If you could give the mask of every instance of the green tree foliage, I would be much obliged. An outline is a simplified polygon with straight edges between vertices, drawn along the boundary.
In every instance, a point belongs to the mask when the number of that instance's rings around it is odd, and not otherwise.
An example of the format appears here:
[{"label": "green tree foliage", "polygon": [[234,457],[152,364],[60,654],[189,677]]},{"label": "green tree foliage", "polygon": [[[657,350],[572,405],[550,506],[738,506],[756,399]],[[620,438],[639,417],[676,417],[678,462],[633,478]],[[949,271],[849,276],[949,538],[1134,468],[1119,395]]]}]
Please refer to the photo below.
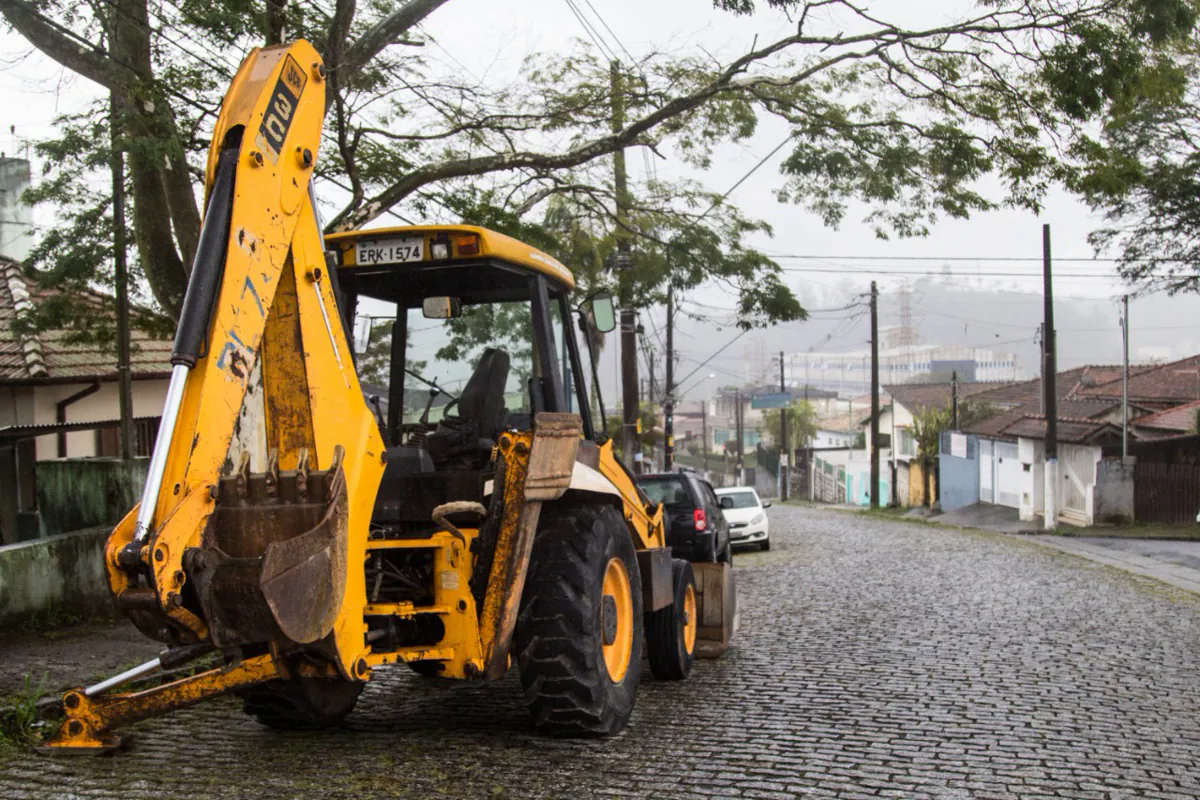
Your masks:
[{"label": "green tree foliage", "polygon": [[[879,236],[926,234],[933,221],[1006,205],[1037,208],[1049,183],[1063,176],[1060,154],[1086,124],[1141,81],[1154,47],[1194,21],[1189,0],[995,0],[913,26],[892,22],[847,0],[716,0],[715,6],[731,14],[761,14],[781,32],[724,61],[698,49],[648,53],[620,71],[626,122],[614,132],[609,66],[581,43],[571,51],[534,53],[512,85],[485,85],[448,60],[418,25],[449,0],[388,0],[362,4],[324,0],[288,5],[269,0],[67,2],[0,0],[0,15],[42,53],[115,94],[119,113],[109,121],[106,104],[85,110],[53,140],[38,145],[49,177],[35,199],[62,207],[60,236],[35,254],[39,275],[71,274],[103,286],[109,247],[103,234],[104,196],[88,190],[107,161],[109,122],[114,123],[129,159],[136,264],[151,298],[170,316],[177,312],[199,231],[198,181],[219,100],[243,53],[254,46],[303,36],[316,44],[329,67],[327,124],[317,175],[346,187],[345,204],[329,215],[331,229],[360,228],[393,208],[413,218],[481,221],[548,249],[579,270],[584,288],[614,283],[605,266],[615,230],[633,239],[637,265],[625,288],[638,305],[658,302],[668,279],[681,289],[716,280],[737,296],[737,323],[744,326],[804,316],[773,262],[744,241],[768,229],[694,182],[649,180],[631,187],[629,215],[617,218],[608,157],[621,148],[643,148],[707,170],[719,145],[746,141],[768,117],[784,121],[791,128],[778,195],[838,225],[858,202]],[[990,196],[979,188],[984,175],[997,175],[1004,189]]]},{"label": "green tree foliage", "polygon": [[[802,400],[796,400],[786,409],[788,426],[788,442],[793,449],[804,447],[817,433],[817,414],[812,404]],[[766,437],[777,446],[782,446],[782,436],[781,425],[785,409],[770,409],[763,412],[761,429]]]},{"label": "green tree foliage", "polygon": [[1115,252],[1121,275],[1136,288],[1147,290],[1164,289],[1172,293],[1200,291],[1200,166],[1200,56],[1194,35],[1138,55],[1136,77],[1120,87],[1120,98],[1109,107],[1099,136],[1082,138],[1073,150],[1080,163],[1072,175],[1072,185],[1096,212],[1102,212],[1106,223],[1089,237],[1097,252]]},{"label": "green tree foliage", "polygon": [[[917,410],[913,413],[912,431],[917,447],[917,459],[927,466],[937,463],[940,446],[940,437],[943,432],[954,430],[952,405],[948,404],[943,407],[928,406]],[[966,398],[959,403],[958,430],[963,430],[996,414],[998,410],[991,405]]]}]

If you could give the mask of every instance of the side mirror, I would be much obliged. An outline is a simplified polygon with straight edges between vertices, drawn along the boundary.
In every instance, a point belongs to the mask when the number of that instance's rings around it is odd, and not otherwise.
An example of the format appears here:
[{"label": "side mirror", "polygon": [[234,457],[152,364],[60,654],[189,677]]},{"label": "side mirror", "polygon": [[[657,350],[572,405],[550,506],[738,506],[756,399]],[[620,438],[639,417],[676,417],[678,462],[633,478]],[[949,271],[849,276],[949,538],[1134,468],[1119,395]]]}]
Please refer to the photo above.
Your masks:
[{"label": "side mirror", "polygon": [[771,501],[766,501],[761,504],[764,509],[769,508],[773,505]]},{"label": "side mirror", "polygon": [[732,498],[727,496],[722,496],[724,497],[719,498],[719,504],[722,509],[732,509],[734,506],[734,502]]},{"label": "side mirror", "polygon": [[462,310],[460,298],[444,296],[440,297],[430,297],[424,298],[422,305],[423,316],[427,319],[453,319],[461,316]]},{"label": "side mirror", "polygon": [[592,315],[597,330],[602,333],[608,333],[615,329],[616,325],[615,311],[611,294],[606,291],[599,291],[591,297]]}]

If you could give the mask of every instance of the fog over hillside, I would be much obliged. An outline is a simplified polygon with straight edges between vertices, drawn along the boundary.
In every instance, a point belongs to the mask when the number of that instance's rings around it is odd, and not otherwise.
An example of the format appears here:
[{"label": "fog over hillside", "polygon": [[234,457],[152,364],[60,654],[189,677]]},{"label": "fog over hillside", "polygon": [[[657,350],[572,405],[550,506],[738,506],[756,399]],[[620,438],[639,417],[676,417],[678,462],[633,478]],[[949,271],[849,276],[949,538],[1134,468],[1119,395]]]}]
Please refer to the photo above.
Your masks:
[{"label": "fog over hillside", "polygon": [[[677,324],[676,345],[679,355],[677,377],[686,396],[697,400],[705,390],[743,382],[778,381],[777,353],[782,350],[789,353],[865,351],[869,347],[868,282],[820,275],[819,281],[798,277],[791,281],[811,319],[742,334],[733,323],[730,298],[712,291],[682,299]],[[909,320],[921,344],[961,344],[1015,353],[1019,378],[1038,374],[1039,351],[1036,336],[1043,315],[1041,294],[985,278],[955,276],[952,270],[935,276],[909,278]],[[1200,352],[1200,297],[1189,295],[1172,297],[1159,293],[1130,299],[1130,356],[1132,362],[1171,360]],[[1060,287],[1054,305],[1060,367],[1121,362],[1120,298],[1079,297]],[[890,277],[879,280],[881,343],[886,346],[888,329],[901,326],[904,282]],[[665,334],[665,308],[641,313],[642,329],[659,354],[654,376],[661,388]],[[601,379],[609,407],[617,400],[615,341],[609,341],[602,356]],[[730,345],[701,368],[697,366],[725,345]],[[638,360],[641,378],[647,375],[646,360]]]}]

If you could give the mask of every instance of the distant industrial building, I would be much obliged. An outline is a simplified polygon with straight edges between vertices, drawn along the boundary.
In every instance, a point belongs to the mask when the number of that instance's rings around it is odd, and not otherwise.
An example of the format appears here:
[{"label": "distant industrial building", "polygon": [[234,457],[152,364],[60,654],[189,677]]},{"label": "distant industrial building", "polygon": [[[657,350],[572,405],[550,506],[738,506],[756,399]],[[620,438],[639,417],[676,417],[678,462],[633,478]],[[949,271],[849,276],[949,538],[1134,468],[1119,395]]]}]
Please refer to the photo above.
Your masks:
[{"label": "distant industrial building", "polygon": [[[960,381],[969,382],[1015,381],[1025,378],[1018,366],[1016,356],[1013,352],[960,345],[914,344],[881,348],[879,353],[880,367],[880,385],[914,383],[947,383],[956,371]],[[836,352],[804,352],[788,354],[785,358],[785,371],[788,384],[806,385],[848,396],[870,392],[870,348]],[[881,331],[881,341],[888,342],[888,332]]]}]

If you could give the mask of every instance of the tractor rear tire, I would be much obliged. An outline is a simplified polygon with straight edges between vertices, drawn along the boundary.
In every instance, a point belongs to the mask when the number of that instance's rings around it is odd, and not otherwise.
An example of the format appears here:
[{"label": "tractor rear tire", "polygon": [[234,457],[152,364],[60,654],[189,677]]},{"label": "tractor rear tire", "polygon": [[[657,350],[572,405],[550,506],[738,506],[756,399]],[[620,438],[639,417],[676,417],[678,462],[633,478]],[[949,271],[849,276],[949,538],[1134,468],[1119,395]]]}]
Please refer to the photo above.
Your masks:
[{"label": "tractor rear tire", "polygon": [[244,712],[254,717],[262,724],[270,728],[282,730],[316,730],[338,726],[354,708],[365,684],[348,680],[298,677],[284,680],[274,680],[248,689],[241,693]]},{"label": "tractor rear tire", "polygon": [[643,604],[639,569],[631,536],[620,513],[609,505],[587,505],[560,508],[544,507],[523,592],[515,635],[515,654],[526,701],[539,730],[563,736],[600,736],[616,734],[625,727],[633,710],[641,671],[643,640]]},{"label": "tractor rear tire", "polygon": [[692,670],[699,622],[695,577],[691,564],[682,560],[672,560],[672,576],[674,596],[673,604],[657,611],[646,614],[646,625],[647,654],[653,676],[660,680],[685,680]]}]

